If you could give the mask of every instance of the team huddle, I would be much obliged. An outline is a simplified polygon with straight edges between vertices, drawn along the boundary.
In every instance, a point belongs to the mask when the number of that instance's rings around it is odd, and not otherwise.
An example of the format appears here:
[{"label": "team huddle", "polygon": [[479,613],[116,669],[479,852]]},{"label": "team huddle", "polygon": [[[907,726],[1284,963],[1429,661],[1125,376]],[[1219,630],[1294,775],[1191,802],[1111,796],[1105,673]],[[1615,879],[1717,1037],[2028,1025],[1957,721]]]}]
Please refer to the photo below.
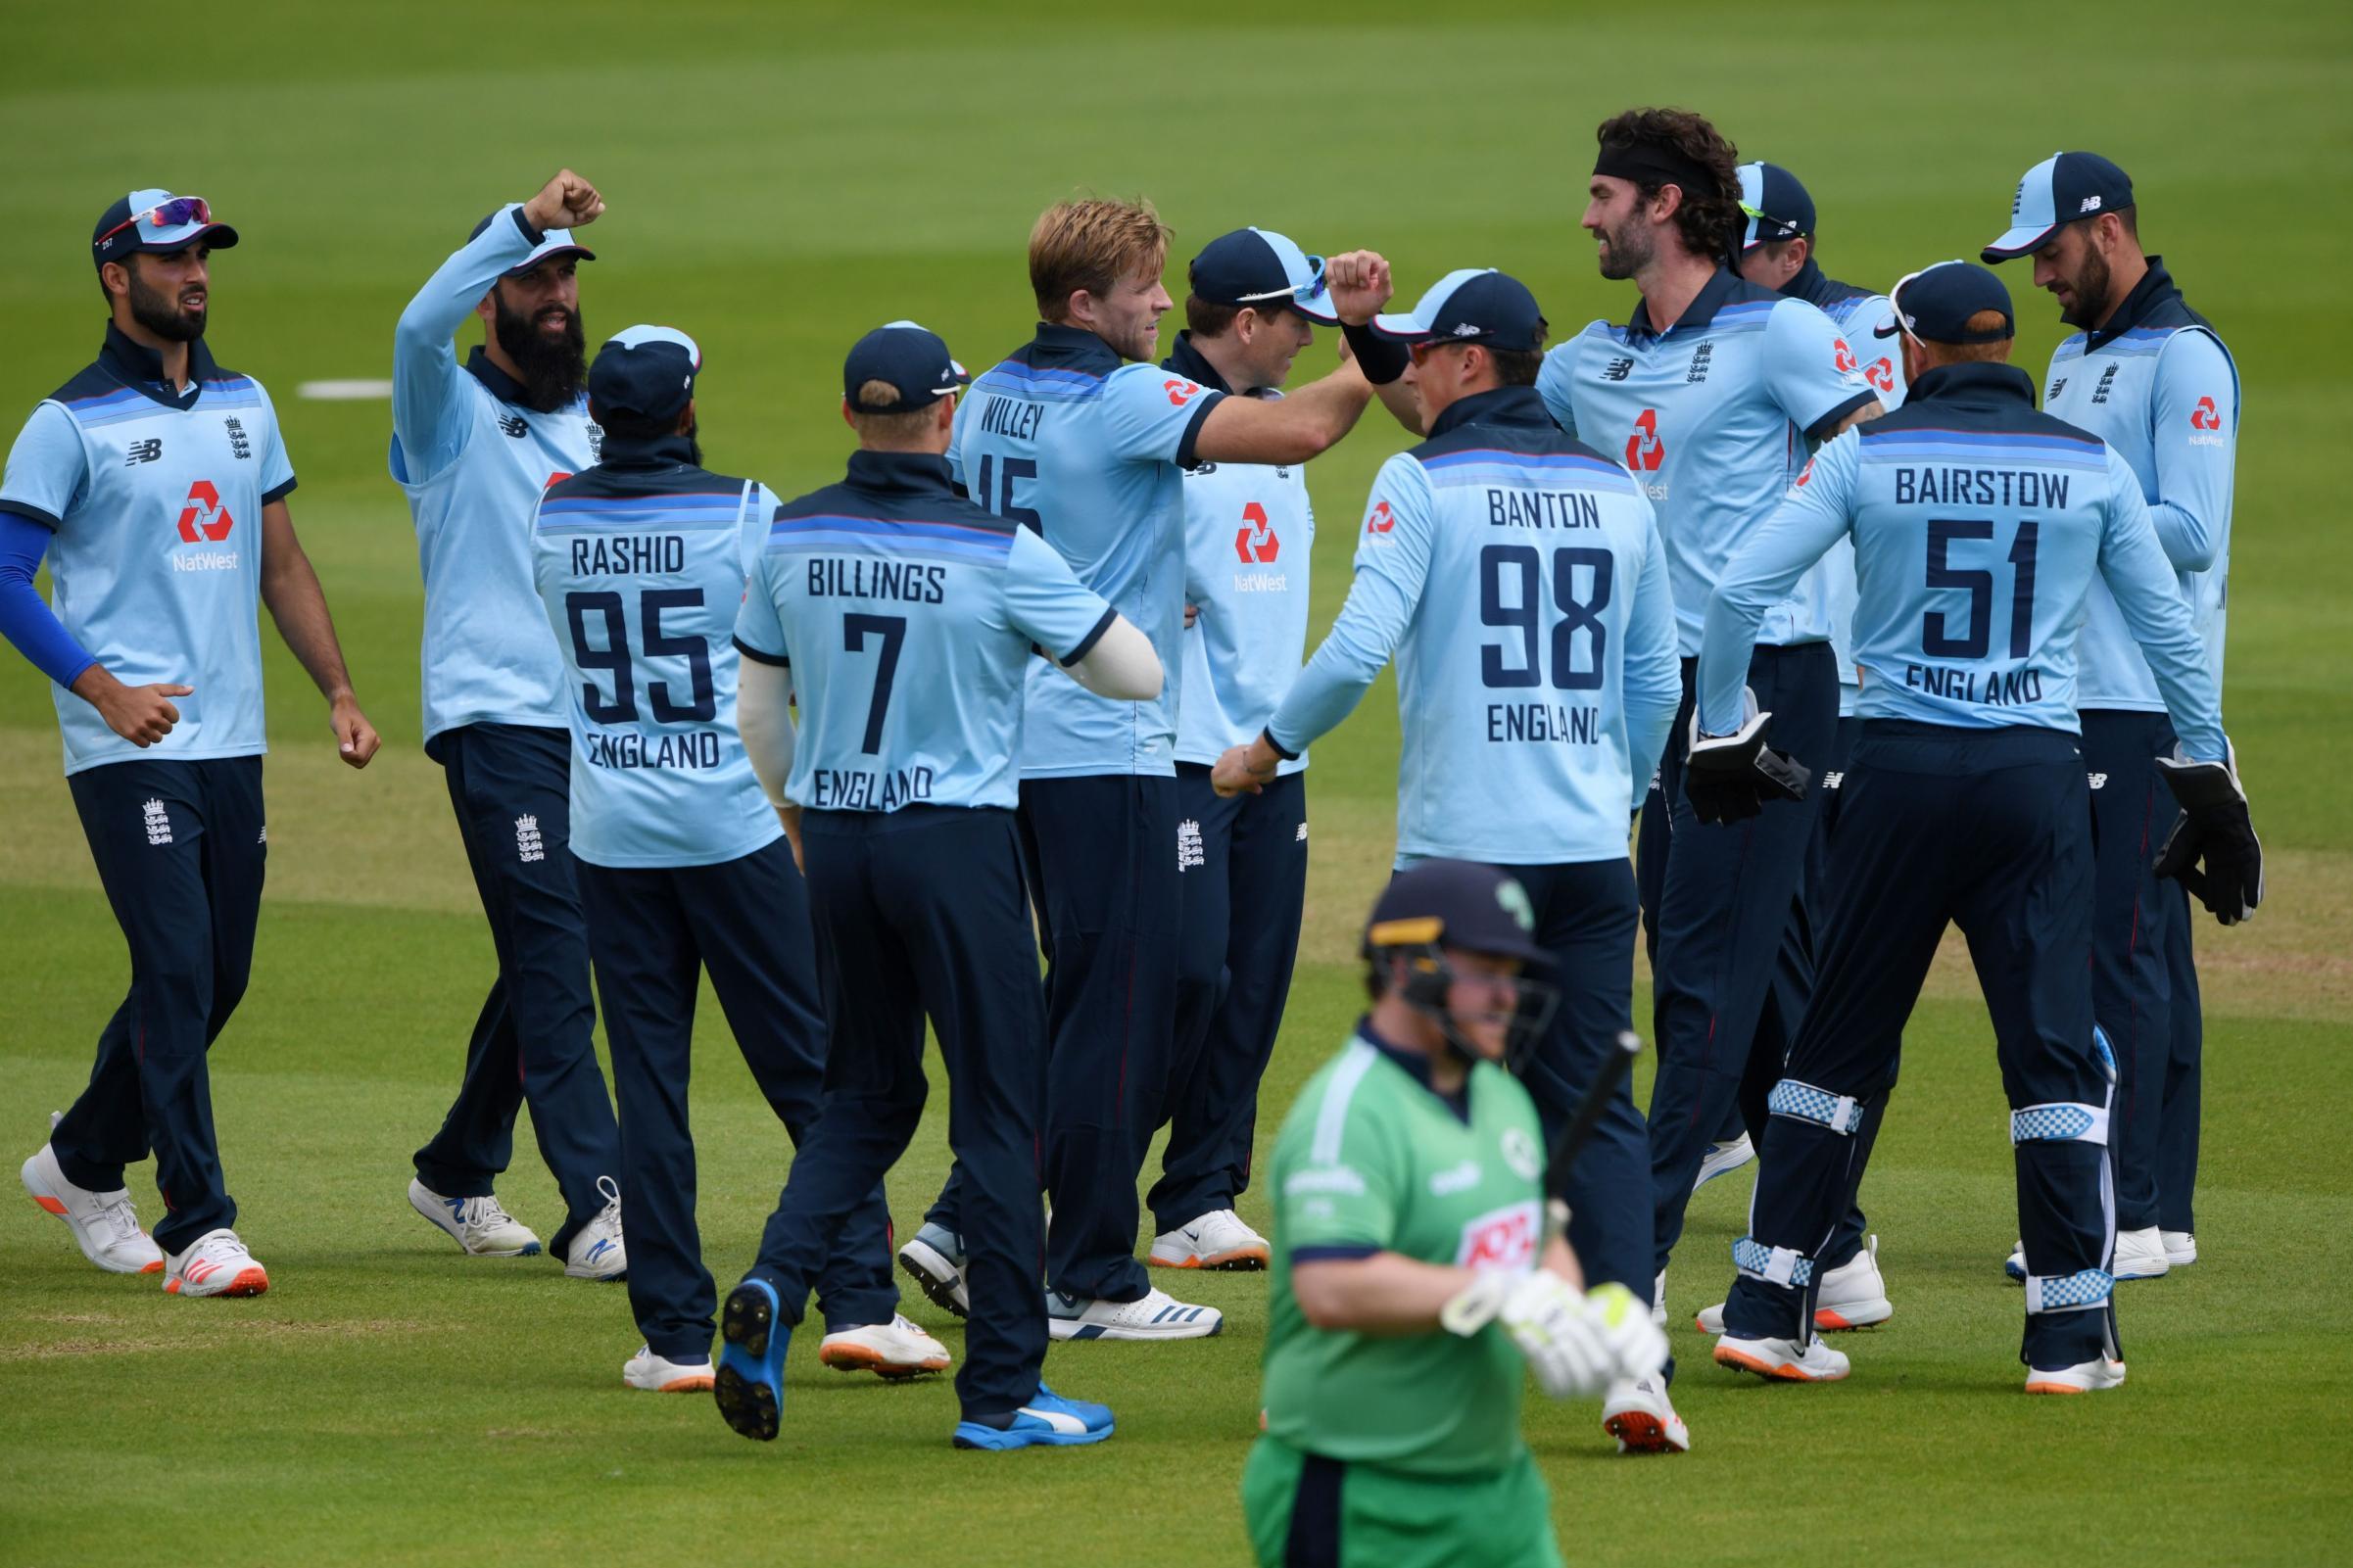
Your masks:
[{"label": "team huddle", "polygon": [[[587,353],[579,275],[602,195],[571,170],[478,222],[396,327],[389,471],[410,503],[425,593],[422,708],[499,959],[450,1113],[415,1156],[409,1205],[472,1257],[537,1257],[544,1243],[495,1196],[523,1104],[566,1212],[544,1246],[573,1278],[623,1281],[642,1345],[622,1372],[636,1390],[708,1393],[733,1431],[779,1434],[787,1349],[815,1294],[825,1365],[901,1379],[948,1369],[949,1349],[900,1312],[892,1264],[966,1324],[953,1444],[978,1450],[1102,1442],[1113,1411],[1046,1386],[1050,1343],[1214,1336],[1223,1314],[1154,1285],[1152,1269],[1270,1272],[1263,1427],[1242,1486],[1261,1562],[1558,1562],[1545,1487],[1518,1430],[1521,1388],[1592,1399],[1621,1453],[1688,1450],[1665,1335],[1667,1274],[1692,1192],[1753,1158],[1757,1188],[1723,1298],[1696,1314],[1721,1367],[1800,1384],[1849,1375],[1823,1336],[1896,1313],[1859,1198],[1911,1012],[1946,925],[1962,928],[1990,1009],[2015,1150],[2027,1392],[2087,1394],[2126,1379],[2112,1287],[2193,1262],[2200,1038],[2189,897],[2229,925],[2254,913],[2263,868],[2219,702],[2238,382],[2223,341],[2140,246],[2130,179],[2098,155],[2063,152],[2028,170],[1986,263],[2025,258],[2071,326],[2042,388],[2011,364],[2012,296],[1988,265],[1943,261],[1880,293],[1828,278],[1805,187],[1684,111],[1635,110],[1603,122],[1583,226],[1638,303],[1557,343],[1531,291],[1493,267],[1450,271],[1403,311],[1378,252],[1315,256],[1272,229],[1225,233],[1189,261],[1184,330],[1160,354],[1170,231],[1140,203],[1059,203],[1031,231],[1035,336],[978,376],[910,319],[865,333],[843,362],[844,478],[796,499],[702,466],[694,336],[639,324]],[[216,364],[204,341],[210,255],[239,242],[202,199],[146,189],[113,204],[91,242],[111,318],[100,357],[33,410],[0,478],[0,632],[53,682],[71,791],[133,964],[88,1086],[22,1174],[94,1263],[191,1296],[261,1294],[268,1275],[234,1228],[204,1063],[245,987],[263,879],[261,602],[327,699],[343,760],[363,768],[376,749],[287,506],[296,478],[264,388]],[[1284,1120],[1267,1180],[1271,1240],[1237,1213],[1301,931],[1309,752],[1394,664],[1401,725],[1396,871],[1364,927],[1368,1012]],[[751,1265],[722,1300],[696,1235],[689,1045],[701,974],[797,1153]],[[1308,657],[1310,463],[1377,402],[1417,439],[1373,480],[1338,622]],[[946,1070],[951,1175],[896,1256],[883,1185],[923,1117],[927,1023]],[[1636,940],[1649,945],[1657,1069],[1646,1117],[1622,1073]],[[167,1215],[141,1229],[122,1173],[152,1153]],[[1286,392],[1317,325],[1338,330],[1339,367]]]}]

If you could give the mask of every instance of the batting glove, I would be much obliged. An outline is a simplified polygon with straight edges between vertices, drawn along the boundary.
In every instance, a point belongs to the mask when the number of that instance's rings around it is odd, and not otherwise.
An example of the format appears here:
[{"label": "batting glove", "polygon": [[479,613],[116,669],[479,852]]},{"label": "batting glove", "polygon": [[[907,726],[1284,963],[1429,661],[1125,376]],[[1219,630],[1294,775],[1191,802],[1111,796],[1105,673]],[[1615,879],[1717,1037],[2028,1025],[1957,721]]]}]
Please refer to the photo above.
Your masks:
[{"label": "batting glove", "polygon": [[2253,829],[2248,804],[2236,774],[2234,748],[2228,748],[2225,762],[2194,762],[2183,756],[2178,745],[2174,756],[2155,759],[2184,813],[2165,841],[2155,868],[2158,876],[2177,879],[2226,927],[2250,919],[2263,895],[2262,849]]},{"label": "batting glove", "polygon": [[1505,1301],[1496,1318],[1524,1355],[1542,1390],[1554,1399],[1598,1395],[1616,1374],[1616,1361],[1602,1325],[1583,1297],[1556,1273],[1537,1268],[1520,1277]]}]

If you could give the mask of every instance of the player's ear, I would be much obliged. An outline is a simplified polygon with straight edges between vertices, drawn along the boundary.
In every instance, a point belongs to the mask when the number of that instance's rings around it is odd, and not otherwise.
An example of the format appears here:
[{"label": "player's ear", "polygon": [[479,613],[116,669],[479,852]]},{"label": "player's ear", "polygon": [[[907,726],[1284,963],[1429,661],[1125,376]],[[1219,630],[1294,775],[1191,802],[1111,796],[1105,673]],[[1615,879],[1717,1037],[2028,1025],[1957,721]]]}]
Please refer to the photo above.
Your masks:
[{"label": "player's ear", "polygon": [[844,424],[855,430],[857,424],[848,399],[845,395],[841,402],[840,408],[841,414]]},{"label": "player's ear", "polygon": [[943,396],[936,401],[934,425],[936,433],[945,434],[951,432],[957,395],[951,393]]}]

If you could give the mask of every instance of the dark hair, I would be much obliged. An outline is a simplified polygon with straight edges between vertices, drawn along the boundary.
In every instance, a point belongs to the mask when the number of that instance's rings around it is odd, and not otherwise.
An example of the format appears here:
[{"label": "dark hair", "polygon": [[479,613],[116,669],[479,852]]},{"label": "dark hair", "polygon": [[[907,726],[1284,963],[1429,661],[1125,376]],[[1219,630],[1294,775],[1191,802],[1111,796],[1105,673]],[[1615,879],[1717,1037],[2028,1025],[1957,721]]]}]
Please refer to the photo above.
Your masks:
[{"label": "dark hair", "polygon": [[1508,387],[1531,387],[1536,384],[1545,356],[1543,348],[1529,351],[1489,350],[1502,385]]},{"label": "dark hair", "polygon": [[1264,319],[1271,319],[1288,308],[1282,302],[1270,301],[1241,305],[1214,302],[1189,293],[1184,303],[1187,327],[1198,338],[1216,338],[1229,331],[1243,309],[1254,310]]},{"label": "dark hair", "polygon": [[1705,170],[1715,181],[1716,190],[1694,190],[1670,180],[1636,180],[1638,192],[1647,200],[1655,198],[1667,183],[1676,183],[1683,196],[1673,216],[1687,250],[1705,259],[1725,257],[1745,220],[1740,206],[1737,150],[1705,117],[1675,108],[1628,110],[1601,123],[1596,139],[1604,149],[1623,150],[1642,146],[1664,151]]},{"label": "dark hair", "polygon": [[656,442],[678,432],[678,415],[673,415],[666,419],[655,419],[631,411],[605,410],[592,404],[590,411],[592,419],[607,437],[626,442]]}]

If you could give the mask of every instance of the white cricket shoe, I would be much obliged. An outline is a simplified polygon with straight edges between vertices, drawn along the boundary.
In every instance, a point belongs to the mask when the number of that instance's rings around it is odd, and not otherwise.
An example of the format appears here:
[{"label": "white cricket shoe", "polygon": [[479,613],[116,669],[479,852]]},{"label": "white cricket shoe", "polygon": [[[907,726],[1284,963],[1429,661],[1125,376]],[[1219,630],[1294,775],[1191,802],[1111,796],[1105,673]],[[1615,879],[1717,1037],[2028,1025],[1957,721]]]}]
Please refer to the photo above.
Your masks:
[{"label": "white cricket shoe", "polygon": [[2119,1281],[2161,1277],[2169,1271],[2170,1261],[2158,1227],[2151,1226],[2118,1233],[2110,1273]]},{"label": "white cricket shoe", "polygon": [[1224,1270],[1264,1270],[1271,1261],[1271,1247],[1267,1239],[1243,1222],[1233,1210],[1215,1210],[1176,1229],[1157,1236],[1146,1260],[1152,1266]]},{"label": "white cricket shoe", "polygon": [[2198,1256],[2194,1234],[2188,1231],[2163,1230],[2160,1234],[2166,1260],[2171,1267],[2182,1267],[2196,1263]]},{"label": "white cricket shoe", "polygon": [[1618,1453],[1684,1452],[1692,1448],[1688,1427],[1672,1406],[1663,1379],[1657,1375],[1612,1383],[1607,1392],[1603,1411],[1603,1429],[1617,1442]]},{"label": "white cricket shoe", "polygon": [[599,1176],[598,1189],[608,1199],[603,1209],[575,1234],[567,1247],[566,1276],[601,1282],[619,1281],[625,1277],[627,1270],[619,1189],[609,1176]]},{"label": "white cricket shoe", "polygon": [[862,1326],[827,1333],[820,1344],[819,1358],[822,1364],[841,1372],[871,1371],[886,1379],[898,1380],[947,1370],[952,1360],[945,1347],[931,1334],[899,1313],[888,1323]]},{"label": "white cricket shoe", "polygon": [[1651,1315],[1654,1326],[1663,1329],[1667,1322],[1667,1311],[1664,1300],[1664,1292],[1665,1270],[1660,1269],[1655,1280],[1654,1299],[1651,1307]]},{"label": "white cricket shoe", "polygon": [[191,1297],[230,1296],[247,1298],[264,1294],[269,1286],[265,1268],[255,1259],[233,1229],[219,1228],[200,1236],[186,1251],[168,1256],[164,1290],[169,1294]]},{"label": "white cricket shoe", "polygon": [[2027,1276],[2025,1256],[2022,1239],[2014,1243],[2013,1251],[2003,1265],[2005,1275],[2011,1282],[2023,1285]]},{"label": "white cricket shoe", "polygon": [[2051,1370],[2030,1368],[2024,1390],[2031,1395],[2078,1395],[2117,1388],[2126,1381],[2127,1363],[2103,1356],[2066,1368]]},{"label": "white cricket shoe", "polygon": [[470,1198],[443,1197],[412,1177],[407,1195],[414,1211],[456,1240],[468,1256],[500,1257],[538,1256],[543,1248],[537,1235],[506,1212],[493,1195]]},{"label": "white cricket shoe", "polygon": [[1849,1357],[1815,1338],[1803,1347],[1788,1338],[1746,1339],[1726,1333],[1719,1338],[1712,1354],[1716,1363],[1733,1370],[1749,1372],[1767,1379],[1809,1383],[1844,1380],[1851,1367]]},{"label": "white cricket shoe", "polygon": [[1216,1307],[1183,1304],[1155,1287],[1137,1301],[1080,1300],[1050,1289],[1045,1293],[1049,1335],[1054,1341],[1096,1340],[1164,1341],[1214,1336],[1223,1330],[1223,1313]]},{"label": "white cricket shoe", "polygon": [[713,1364],[707,1355],[696,1361],[672,1360],[652,1353],[649,1346],[643,1346],[623,1366],[624,1385],[634,1389],[661,1393],[710,1392],[714,1389],[715,1374]]},{"label": "white cricket shoe", "polygon": [[[1824,1274],[1816,1302],[1814,1321],[1817,1332],[1847,1331],[1882,1324],[1894,1315],[1877,1263],[1877,1236],[1867,1235],[1864,1247],[1849,1262]],[[1704,1334],[1722,1335],[1725,1331],[1722,1302],[1697,1313],[1696,1326]]]},{"label": "white cricket shoe", "polygon": [[23,1185],[38,1207],[64,1220],[86,1259],[105,1271],[141,1275],[165,1269],[164,1254],[139,1224],[126,1188],[103,1192],[79,1187],[66,1178],[50,1145],[46,1143],[20,1167]]},{"label": "white cricket shoe", "polygon": [[1692,1190],[1695,1194],[1711,1181],[1752,1162],[1756,1155],[1750,1135],[1744,1131],[1737,1139],[1729,1142],[1711,1143],[1695,1179]]},{"label": "white cricket shoe", "polygon": [[896,1252],[899,1265],[935,1305],[958,1316],[970,1316],[966,1259],[959,1236],[937,1224],[927,1222]]}]

